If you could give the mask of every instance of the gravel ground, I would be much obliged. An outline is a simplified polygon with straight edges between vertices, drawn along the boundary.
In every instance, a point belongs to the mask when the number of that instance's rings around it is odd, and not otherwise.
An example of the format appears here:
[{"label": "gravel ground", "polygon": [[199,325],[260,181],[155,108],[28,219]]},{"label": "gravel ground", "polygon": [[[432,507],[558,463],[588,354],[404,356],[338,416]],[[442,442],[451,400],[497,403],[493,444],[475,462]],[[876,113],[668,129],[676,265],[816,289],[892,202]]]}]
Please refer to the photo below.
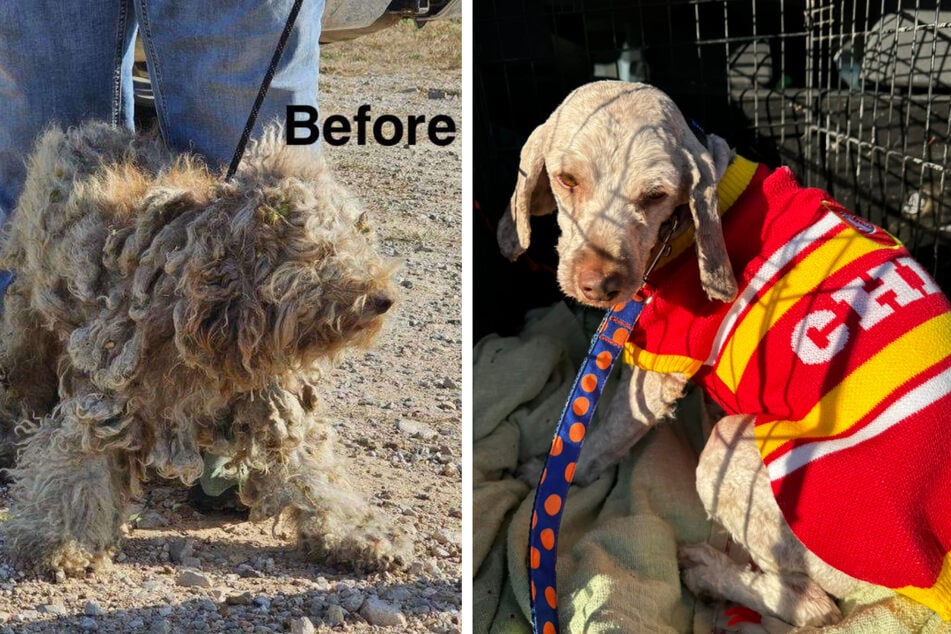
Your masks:
[{"label": "gravel ground", "polygon": [[[416,559],[405,572],[359,575],[305,561],[281,538],[280,527],[248,523],[239,517],[198,512],[188,504],[185,490],[172,486],[151,488],[111,571],[88,579],[54,581],[23,576],[9,567],[0,548],[0,632],[278,632],[345,631],[453,632],[461,630],[461,140],[441,148],[423,139],[416,146],[343,145],[326,152],[339,177],[361,197],[374,220],[385,253],[403,262],[396,278],[403,296],[373,351],[351,355],[324,386],[324,404],[336,425],[353,482],[378,506],[415,535]],[[325,48],[321,85],[322,116],[339,113],[352,118],[361,103],[370,103],[373,115],[448,115],[461,127],[459,24],[434,24],[421,31],[402,25],[360,40]],[[0,488],[0,521],[5,515],[6,491]]]}]

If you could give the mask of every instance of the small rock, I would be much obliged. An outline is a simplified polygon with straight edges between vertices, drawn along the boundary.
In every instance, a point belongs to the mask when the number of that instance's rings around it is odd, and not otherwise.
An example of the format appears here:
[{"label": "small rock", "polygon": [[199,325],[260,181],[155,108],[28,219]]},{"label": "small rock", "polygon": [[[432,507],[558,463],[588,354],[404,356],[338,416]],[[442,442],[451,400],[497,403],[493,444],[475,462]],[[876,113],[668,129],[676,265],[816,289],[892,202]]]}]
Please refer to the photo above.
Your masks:
[{"label": "small rock", "polygon": [[194,549],[194,544],[193,540],[181,538],[173,539],[169,545],[169,556],[172,562],[177,564],[181,564],[185,558],[192,557]]},{"label": "small rock", "polygon": [[161,580],[157,579],[151,579],[153,580],[148,580],[142,583],[142,590],[148,593],[154,593],[163,591],[167,585]]},{"label": "small rock", "polygon": [[341,596],[339,600],[340,605],[349,612],[357,612],[363,604],[365,599],[364,595],[358,591],[350,591],[350,592]]},{"label": "small rock", "polygon": [[264,573],[257,570],[252,566],[248,564],[241,564],[236,568],[236,572],[242,577],[247,578],[261,578],[265,576]]},{"label": "small rock", "polygon": [[267,597],[261,596],[255,596],[252,601],[256,608],[262,612],[267,612],[270,607],[270,601]]},{"label": "small rock", "polygon": [[408,279],[404,279],[400,281],[400,285],[405,288],[411,289],[414,286],[412,281]]},{"label": "small rock", "polygon": [[404,586],[394,586],[385,592],[384,596],[388,600],[396,602],[404,602],[411,598],[412,594],[410,590]]},{"label": "small rock", "polygon": [[427,425],[423,423],[406,419],[401,419],[397,421],[397,430],[403,434],[412,438],[418,438],[424,440],[430,440],[434,438],[438,435],[436,431]]},{"label": "small rock", "polygon": [[214,588],[209,591],[208,595],[211,600],[216,603],[220,603],[225,602],[229,595],[227,589],[223,588]]},{"label": "small rock", "polygon": [[142,630],[145,626],[145,620],[139,617],[135,617],[127,623],[127,627],[129,631],[136,632]]},{"label": "small rock", "polygon": [[87,631],[95,631],[99,629],[99,626],[97,622],[93,617],[85,616],[80,619],[79,624],[80,629]]},{"label": "small rock", "polygon": [[155,510],[150,509],[144,512],[135,522],[137,528],[149,530],[161,528],[167,526],[168,522],[162,514]]},{"label": "small rock", "polygon": [[66,606],[61,602],[53,602],[55,603],[46,604],[39,606],[37,611],[42,614],[65,615],[66,613]]},{"label": "small rock", "polygon": [[212,584],[208,576],[194,569],[185,569],[177,575],[175,581],[177,585],[188,587],[211,587]]},{"label": "small rock", "polygon": [[64,583],[66,580],[66,576],[64,570],[56,570],[54,575],[54,579],[55,583]]},{"label": "small rock", "polygon": [[181,564],[185,567],[192,568],[201,569],[202,562],[199,558],[190,556],[186,557],[181,560]]},{"label": "small rock", "polygon": [[101,606],[97,603],[92,601],[88,601],[84,607],[84,614],[92,617],[101,616],[104,612]]},{"label": "small rock", "polygon": [[371,625],[384,626],[398,626],[405,627],[407,622],[405,616],[397,607],[378,598],[374,597],[367,598],[359,612]]},{"label": "small rock", "polygon": [[21,622],[27,622],[36,620],[39,616],[39,612],[37,610],[29,609],[20,612],[16,615],[16,619]]},{"label": "small rock", "polygon": [[332,604],[327,609],[324,615],[324,620],[328,625],[332,627],[343,624],[345,621],[345,611],[340,605]]},{"label": "small rock", "polygon": [[453,379],[449,377],[444,377],[436,382],[436,386],[441,388],[448,389],[454,389],[458,387],[457,383]]},{"label": "small rock", "polygon": [[253,595],[249,592],[241,592],[243,593],[228,596],[224,601],[229,605],[249,605],[252,603]]},{"label": "small rock", "polygon": [[171,625],[166,619],[162,618],[154,619],[149,623],[148,634],[170,634],[171,630]]},{"label": "small rock", "polygon": [[166,605],[158,608],[158,612],[159,616],[163,617],[167,617],[173,613],[173,609],[170,605]]},{"label": "small rock", "polygon": [[290,630],[291,634],[314,634],[315,628],[312,622],[307,616],[292,619],[290,623]]},{"label": "small rock", "polygon": [[460,540],[455,536],[447,529],[441,529],[433,534],[434,539],[439,543],[443,545],[447,545],[459,543]]}]

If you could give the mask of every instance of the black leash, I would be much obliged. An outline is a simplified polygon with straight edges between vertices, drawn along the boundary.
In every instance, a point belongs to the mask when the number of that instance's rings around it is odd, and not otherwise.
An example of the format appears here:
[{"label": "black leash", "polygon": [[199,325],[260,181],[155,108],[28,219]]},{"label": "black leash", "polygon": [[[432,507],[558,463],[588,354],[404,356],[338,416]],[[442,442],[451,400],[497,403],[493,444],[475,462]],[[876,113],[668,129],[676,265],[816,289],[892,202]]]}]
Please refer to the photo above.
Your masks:
[{"label": "black leash", "polygon": [[295,0],[266,74],[262,83],[229,167],[228,171],[224,179],[226,183],[233,177],[241,160],[255,124],[258,113],[272,81],[291,31],[299,13],[303,0]]}]

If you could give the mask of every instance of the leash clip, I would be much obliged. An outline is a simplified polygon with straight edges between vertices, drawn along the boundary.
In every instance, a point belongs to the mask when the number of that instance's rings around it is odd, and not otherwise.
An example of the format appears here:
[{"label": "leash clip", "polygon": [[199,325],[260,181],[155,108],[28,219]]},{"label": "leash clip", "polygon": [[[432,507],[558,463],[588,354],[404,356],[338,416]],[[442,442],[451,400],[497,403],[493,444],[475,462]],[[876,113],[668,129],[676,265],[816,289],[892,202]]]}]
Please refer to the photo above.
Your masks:
[{"label": "leash clip", "polygon": [[670,243],[679,224],[679,219],[677,215],[673,215],[670,226],[662,240],[660,248],[645,272],[642,281],[645,285],[649,284],[649,276],[662,257],[665,257],[671,254],[672,250]]}]

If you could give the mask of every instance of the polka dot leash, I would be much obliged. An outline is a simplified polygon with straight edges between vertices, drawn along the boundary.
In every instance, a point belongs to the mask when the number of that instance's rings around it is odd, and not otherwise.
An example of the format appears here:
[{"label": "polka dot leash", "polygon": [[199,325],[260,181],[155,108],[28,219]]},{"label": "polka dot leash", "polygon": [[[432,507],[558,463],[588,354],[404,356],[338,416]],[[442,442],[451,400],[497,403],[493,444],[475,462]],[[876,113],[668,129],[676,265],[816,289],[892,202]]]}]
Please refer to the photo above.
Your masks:
[{"label": "polka dot leash", "polygon": [[537,487],[533,506],[529,539],[529,577],[533,627],[536,634],[555,634],[558,629],[555,569],[558,533],[565,501],[585,435],[603,388],[644,305],[644,299],[636,295],[634,299],[608,311],[592,341],[584,363],[574,382],[569,399],[564,409]]},{"label": "polka dot leash", "polygon": [[[556,430],[534,498],[529,537],[529,571],[532,624],[535,634],[555,634],[559,631],[557,607],[556,576],[556,560],[558,533],[566,499],[586,432],[606,382],[633,328],[651,293],[645,274],[645,284],[627,303],[614,305],[606,314],[593,338],[584,362],[576,378]],[[674,218],[659,251],[648,269],[648,275],[661,256],[669,252],[668,243],[676,229],[678,221]]]}]

